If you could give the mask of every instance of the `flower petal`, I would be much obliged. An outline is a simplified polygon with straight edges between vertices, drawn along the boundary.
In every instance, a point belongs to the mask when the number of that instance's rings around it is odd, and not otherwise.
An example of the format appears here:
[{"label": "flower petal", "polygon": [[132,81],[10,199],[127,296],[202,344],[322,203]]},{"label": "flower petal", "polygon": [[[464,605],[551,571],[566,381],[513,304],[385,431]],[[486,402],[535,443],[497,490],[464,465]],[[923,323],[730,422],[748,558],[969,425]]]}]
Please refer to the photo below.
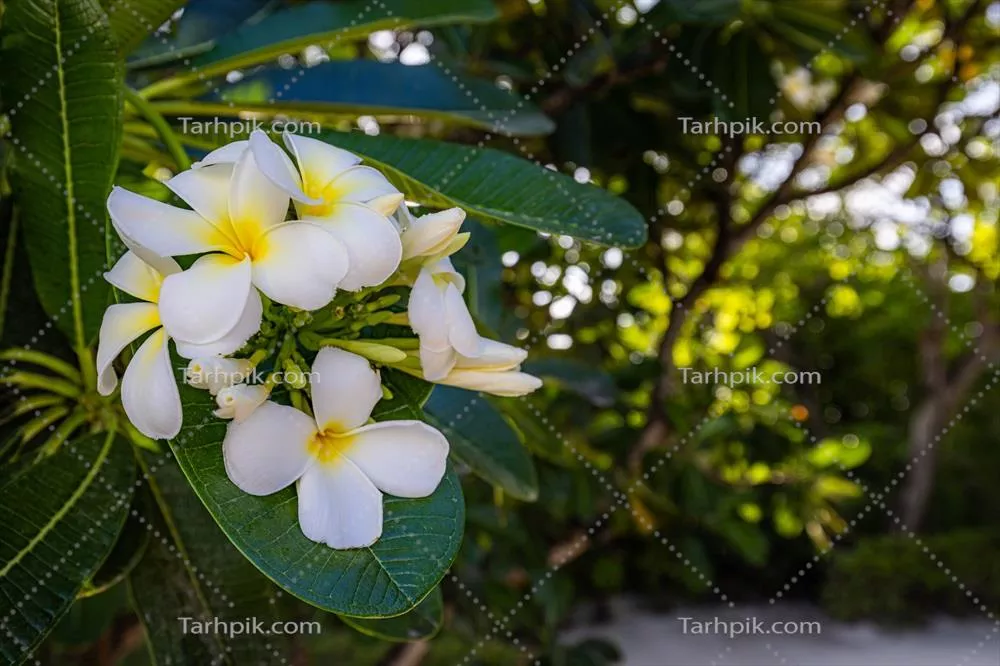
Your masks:
[{"label": "flower petal", "polygon": [[[156,303],[158,299],[160,290],[164,276],[151,266],[143,261],[133,251],[128,251],[118,260],[111,270],[104,274],[104,278],[116,288],[136,298],[152,303]],[[180,267],[170,258],[165,258],[164,262],[169,262],[176,266],[176,272],[180,271]]]},{"label": "flower petal", "polygon": [[482,338],[482,353],[478,358],[459,357],[456,364],[457,369],[486,369],[496,371],[512,370],[516,368],[527,358],[528,352],[523,349],[494,340]]},{"label": "flower petal", "polygon": [[236,164],[229,192],[229,209],[232,225],[244,249],[252,247],[255,241],[267,230],[284,222],[287,215],[290,200],[288,194],[272,182],[260,169],[252,151],[246,150]]},{"label": "flower petal", "polygon": [[361,162],[361,157],[342,149],[337,148],[319,140],[286,132],[283,137],[286,147],[295,157],[303,183],[303,189],[310,190],[315,187],[317,194],[339,174]]},{"label": "flower petal", "polygon": [[248,340],[260,330],[263,309],[260,294],[256,289],[250,289],[246,305],[239,320],[232,330],[216,341],[200,344],[184,342],[175,338],[175,344],[178,355],[189,359],[230,354],[241,348]]},{"label": "flower petal", "polygon": [[370,416],[375,406],[382,396],[380,377],[367,360],[359,355],[336,348],[327,347],[320,350],[312,366],[313,378],[311,385],[312,390],[313,410],[320,430],[330,430],[336,433],[346,433],[364,424]]},{"label": "flower petal", "polygon": [[342,203],[332,206],[330,215],[308,220],[320,225],[336,237],[346,248],[349,259],[348,270],[339,287],[353,291],[363,287],[381,285],[398,269],[402,254],[402,246],[399,234],[395,226],[388,218],[361,204]]},{"label": "flower petal", "polygon": [[177,436],[182,424],[182,409],[179,392],[170,359],[167,334],[162,328],[149,336],[139,348],[127,367],[122,380],[121,398],[125,413],[136,428],[143,434],[154,439],[170,439]]},{"label": "flower petal", "polygon": [[192,168],[198,169],[217,164],[232,164],[237,162],[249,145],[249,141],[244,140],[233,142],[208,153],[202,160],[192,164]]},{"label": "flower petal", "polygon": [[332,203],[347,202],[367,204],[382,215],[391,215],[403,201],[404,195],[388,181],[382,173],[368,166],[353,166],[336,176],[323,190],[323,200]]},{"label": "flower petal", "polygon": [[447,376],[450,371],[456,366],[458,355],[452,347],[447,347],[443,350],[433,350],[421,342],[419,353],[422,373],[424,378],[428,381],[435,382]]},{"label": "flower petal", "polygon": [[251,288],[251,264],[249,256],[240,261],[219,253],[200,257],[188,270],[166,277],[161,288],[159,307],[164,326],[172,338],[199,344],[217,341],[232,331],[243,316]]},{"label": "flower petal", "polygon": [[449,329],[448,336],[450,343],[459,354],[469,357],[478,357],[482,352],[482,340],[477,331],[471,315],[457,287],[452,283],[445,288],[444,299]]},{"label": "flower petal", "polygon": [[160,320],[157,307],[151,303],[113,304],[106,309],[100,328],[96,364],[98,375],[98,392],[102,395],[110,395],[117,385],[117,376],[112,366],[113,362],[125,347],[144,333],[160,325]]},{"label": "flower petal", "polygon": [[274,184],[296,201],[312,204],[322,203],[321,199],[314,198],[305,194],[302,188],[302,180],[292,161],[283,150],[279,147],[261,130],[255,130],[252,134],[250,140],[250,146],[257,164],[263,174],[269,178]]},{"label": "flower petal", "polygon": [[107,207],[115,228],[125,241],[136,244],[160,257],[168,257],[202,253],[224,249],[231,244],[223,233],[197,213],[172,206],[115,186],[108,199]]},{"label": "flower petal", "polygon": [[347,272],[349,259],[347,251],[335,237],[319,226],[302,222],[290,222],[271,229],[254,244],[253,283],[266,295],[276,302],[306,310],[314,310],[324,306],[331,301],[339,284]]},{"label": "flower petal", "polygon": [[229,194],[234,168],[232,164],[216,164],[202,168],[185,170],[167,181],[165,185],[190,206],[196,212],[211,223],[226,236],[230,244],[236,244],[237,240],[230,221],[229,208]]},{"label": "flower petal", "polygon": [[245,419],[230,423],[223,444],[225,467],[229,479],[243,491],[256,496],[269,495],[285,488],[301,477],[314,461],[308,450],[309,441],[315,433],[315,424],[309,416],[295,408],[268,401],[259,406]]},{"label": "flower petal", "polygon": [[449,443],[440,431],[420,421],[408,420],[404,421],[388,421],[365,426],[351,432],[352,442],[343,452],[382,492],[405,498],[418,498],[427,496],[434,492],[444,475],[449,448]]},{"label": "flower petal", "polygon": [[443,351],[449,348],[447,315],[443,290],[438,287],[430,271],[425,269],[420,271],[411,291],[408,304],[408,315],[411,328],[420,337],[421,347],[425,346],[434,351]]},{"label": "flower petal", "polygon": [[381,536],[383,521],[382,495],[362,471],[349,460],[341,456],[330,464],[317,464],[307,470],[297,484],[299,525],[304,535],[311,540],[341,549],[366,547],[372,544]]}]

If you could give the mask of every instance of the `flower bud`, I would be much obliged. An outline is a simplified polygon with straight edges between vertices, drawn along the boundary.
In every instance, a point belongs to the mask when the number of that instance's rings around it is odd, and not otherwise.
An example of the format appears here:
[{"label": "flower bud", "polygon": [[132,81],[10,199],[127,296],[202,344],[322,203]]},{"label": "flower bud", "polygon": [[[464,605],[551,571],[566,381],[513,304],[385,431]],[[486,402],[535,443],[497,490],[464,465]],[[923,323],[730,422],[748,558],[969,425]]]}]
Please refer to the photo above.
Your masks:
[{"label": "flower bud", "polygon": [[532,375],[518,371],[505,371],[471,370],[455,368],[445,377],[437,382],[438,383],[481,392],[503,397],[512,397],[523,396],[536,390],[542,386],[542,380]]},{"label": "flower bud", "polygon": [[382,364],[393,364],[401,362],[407,358],[407,353],[393,346],[372,341],[350,340],[337,340],[335,346],[364,357],[377,363]]},{"label": "flower bud", "polygon": [[431,257],[439,254],[446,250],[457,234],[466,216],[465,212],[460,208],[453,208],[427,215],[414,219],[409,227],[403,231],[401,237],[403,248],[403,260],[419,257]]},{"label": "flower bud", "polygon": [[[481,354],[474,358],[458,354],[452,368],[442,378],[434,380],[438,383],[479,391],[505,397],[523,396],[536,390],[543,384],[539,378],[519,371],[520,364],[527,356],[527,351],[498,341],[483,338],[481,342]],[[427,364],[433,359],[421,349],[421,362],[426,374]]]},{"label": "flower bud", "polygon": [[217,404],[219,408],[212,413],[219,418],[232,419],[238,422],[250,415],[255,409],[266,401],[269,396],[269,389],[264,385],[258,385],[238,384],[221,390],[216,397]]},{"label": "flower bud", "polygon": [[213,357],[198,358],[191,360],[185,372],[185,382],[195,388],[208,390],[213,396],[218,394],[222,389],[244,382],[249,378],[253,368],[252,364],[246,359],[232,359],[217,356]]}]

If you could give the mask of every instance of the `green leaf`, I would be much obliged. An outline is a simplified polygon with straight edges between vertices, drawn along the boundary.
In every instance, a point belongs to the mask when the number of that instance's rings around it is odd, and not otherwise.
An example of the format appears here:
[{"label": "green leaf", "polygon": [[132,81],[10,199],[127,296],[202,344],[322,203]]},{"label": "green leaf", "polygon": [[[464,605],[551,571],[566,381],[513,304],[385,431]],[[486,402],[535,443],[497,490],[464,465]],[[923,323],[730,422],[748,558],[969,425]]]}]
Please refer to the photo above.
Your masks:
[{"label": "green leaf", "polygon": [[731,41],[718,47],[721,52],[714,57],[712,80],[726,96],[726,100],[720,95],[712,96],[717,118],[728,121],[743,121],[749,118],[758,118],[765,122],[773,109],[777,93],[777,85],[770,71],[771,58],[763,51],[753,35],[746,31],[741,31],[732,37]]},{"label": "green leaf", "polygon": [[375,407],[372,417],[378,421],[415,419],[422,420],[423,416],[422,406],[426,403],[434,387],[431,383],[395,370],[386,368],[381,371],[382,384],[393,394],[391,399],[383,399]]},{"label": "green leaf", "polygon": [[12,137],[17,149],[14,179],[35,285],[45,310],[70,337],[77,349],[83,349],[97,332],[109,291],[100,274],[106,269],[105,230],[105,203],[115,173],[121,130],[122,94],[122,69],[105,15],[95,0],[40,0],[10,4],[4,20],[4,46],[5,98],[19,101],[11,113]]},{"label": "green leaf", "polygon": [[448,438],[453,456],[471,468],[473,472],[488,482],[501,488],[512,497],[526,501],[534,501],[538,495],[538,479],[532,460],[522,446],[518,435],[495,408],[483,398],[474,393],[447,386],[436,386],[424,408],[427,422],[440,430]]},{"label": "green leaf", "polygon": [[464,24],[490,21],[499,16],[491,0],[466,0],[458,4],[452,0],[384,0],[374,4],[368,0],[348,0],[341,2],[318,1],[292,7],[272,14],[266,20],[245,26],[219,39],[214,48],[194,60],[201,76],[209,77],[272,60],[286,53],[296,53],[313,44],[325,45],[364,39],[377,30],[400,29],[414,25],[429,26],[453,23]]},{"label": "green leaf", "polygon": [[437,585],[453,561],[461,543],[464,524],[464,502],[459,481],[450,469],[436,491],[428,498],[414,500],[384,497],[384,529],[381,538],[371,547],[339,551],[305,538],[298,525],[297,500],[294,486],[264,498],[248,495],[235,486],[226,475],[221,446],[227,424],[211,416],[214,401],[204,393],[184,386],[182,394],[185,427],[178,439],[171,442],[173,452],[193,489],[233,544],[262,572],[293,595],[328,612],[359,617],[391,617],[413,608]]},{"label": "green leaf", "polygon": [[532,399],[527,397],[512,399],[490,397],[486,399],[499,411],[506,416],[508,420],[520,434],[525,446],[535,455],[555,463],[565,463],[568,459],[568,449],[563,443],[560,437],[548,423],[544,422],[538,409],[532,403]]},{"label": "green leaf", "polygon": [[106,0],[100,1],[107,12],[112,31],[119,45],[119,52],[123,55],[129,54],[154,32],[179,8],[188,0]]},{"label": "green leaf", "polygon": [[0,274],[0,349],[29,345],[34,349],[50,352],[66,345],[60,337],[51,335],[43,336],[39,335],[49,320],[39,301],[31,280],[25,278],[30,271],[25,243],[22,221],[11,199],[0,202]]},{"label": "green leaf", "polygon": [[219,631],[198,632],[192,629],[194,621],[244,622],[247,618],[257,618],[266,632],[272,623],[281,620],[277,613],[277,588],[241,555],[225,537],[192,490],[174,460],[153,461],[144,455],[143,467],[147,472],[150,495],[142,508],[147,527],[154,532],[145,556],[129,577],[130,596],[146,631],[147,639],[156,663],[197,666],[210,663],[234,665],[272,663],[274,651],[287,656],[291,648],[288,637],[247,633],[230,637]]},{"label": "green leaf", "polygon": [[569,235],[602,244],[634,247],[642,244],[646,237],[645,219],[631,204],[593,185],[577,183],[574,179],[506,153],[488,148],[483,149],[429,140],[341,133],[325,133],[321,138],[332,144],[362,155],[368,163],[383,170],[391,181],[411,198],[431,207],[459,206],[481,219],[508,223],[548,233]]},{"label": "green leaf", "polygon": [[[365,60],[325,62],[308,69],[308,77],[297,70],[270,68],[208,97],[204,101],[219,103],[219,107],[207,106],[208,112],[224,115],[226,110],[233,113],[230,103],[235,101],[241,113],[252,111],[270,115],[280,113],[294,117],[322,119],[329,116],[386,115],[414,115],[465,124],[503,134],[522,136],[539,136],[553,132],[554,124],[533,104],[525,101],[520,95],[500,89],[490,81],[447,73],[436,64],[414,66]],[[162,113],[173,113],[168,103],[157,107]]]},{"label": "green leaf", "polygon": [[134,463],[129,447],[109,433],[94,435],[64,446],[61,450],[37,464],[21,470],[0,486],[0,658],[6,663],[18,663],[30,653],[69,609],[85,581],[91,577],[111,550],[124,523],[133,490]]},{"label": "green leaf", "polygon": [[443,623],[443,600],[441,591],[439,586],[428,595],[414,608],[402,615],[390,618],[376,619],[369,619],[345,617],[340,618],[344,623],[362,633],[383,640],[397,642],[405,642],[430,639],[437,634]]},{"label": "green leaf", "polygon": [[739,17],[743,2],[739,0],[699,0],[695,2],[688,0],[663,0],[650,14],[647,20],[653,25],[675,22],[690,24],[723,25]]},{"label": "green leaf", "polygon": [[803,64],[808,64],[821,53],[830,51],[855,62],[862,63],[871,59],[876,54],[866,30],[851,30],[845,33],[844,30],[850,19],[837,5],[821,0],[812,3],[801,0],[772,0],[772,14],[767,23],[767,30],[774,33],[779,42],[784,42],[800,53]]},{"label": "green leaf", "polygon": [[155,66],[187,58],[211,50],[216,38],[229,32],[246,22],[260,18],[280,0],[189,0],[184,6],[183,14],[180,19],[171,23],[168,31],[151,35],[132,55],[127,64],[130,69]]},{"label": "green leaf", "polygon": [[99,569],[86,584],[79,594],[80,599],[103,593],[125,579],[142,558],[150,540],[149,531],[145,524],[141,522],[137,512],[130,511],[128,519],[111,551]]}]

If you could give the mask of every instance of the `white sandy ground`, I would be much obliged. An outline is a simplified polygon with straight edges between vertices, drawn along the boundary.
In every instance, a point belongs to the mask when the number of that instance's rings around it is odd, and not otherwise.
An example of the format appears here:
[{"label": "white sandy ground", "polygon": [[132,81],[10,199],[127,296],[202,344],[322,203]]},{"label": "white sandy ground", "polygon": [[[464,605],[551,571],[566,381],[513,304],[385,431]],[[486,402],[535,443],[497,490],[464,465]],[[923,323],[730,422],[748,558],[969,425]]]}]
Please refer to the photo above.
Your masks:
[{"label": "white sandy ground", "polygon": [[[684,607],[660,614],[644,610],[629,599],[613,601],[613,620],[608,624],[577,623],[563,635],[561,642],[570,644],[586,638],[602,638],[615,643],[624,655],[624,666],[1000,666],[1000,624],[981,615],[962,619],[938,618],[921,627],[902,631],[885,630],[868,623],[850,624],[832,620],[813,606],[780,601],[775,605],[738,605],[733,610],[723,606]],[[736,637],[683,634],[680,616],[711,622],[716,616],[721,620],[740,620],[754,615],[768,625],[774,621],[818,620],[821,624],[820,635],[761,635]]]}]

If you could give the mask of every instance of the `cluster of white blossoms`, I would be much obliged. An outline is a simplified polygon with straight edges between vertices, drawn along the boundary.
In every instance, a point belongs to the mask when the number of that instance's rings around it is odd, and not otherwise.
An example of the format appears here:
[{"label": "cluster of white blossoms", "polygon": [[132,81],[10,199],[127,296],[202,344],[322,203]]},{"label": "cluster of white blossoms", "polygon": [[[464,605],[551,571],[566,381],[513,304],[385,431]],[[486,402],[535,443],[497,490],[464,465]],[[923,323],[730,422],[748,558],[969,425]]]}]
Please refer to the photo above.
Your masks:
[{"label": "cluster of white blossoms", "polygon": [[[413,219],[397,189],[377,170],[361,165],[359,156],[314,139],[286,134],[284,140],[291,157],[260,130],[247,140],[229,143],[166,182],[168,188],[191,207],[186,210],[115,187],[108,200],[110,220],[128,250],[105,276],[112,285],[137,301],[110,305],[102,321],[97,358],[98,392],[110,396],[119,381],[113,363],[131,343],[151,331],[128,362],[121,383],[121,401],[127,417],[139,432],[154,439],[173,439],[182,428],[183,412],[169,348],[172,339],[177,355],[189,360],[186,381],[216,396],[218,418],[231,419],[223,445],[226,470],[232,482],[249,494],[268,495],[297,482],[300,526],[308,538],[342,549],[373,544],[382,531],[381,492],[409,498],[432,494],[444,475],[448,444],[441,432],[419,421],[370,422],[372,411],[383,395],[381,377],[370,361],[436,382],[506,396],[523,395],[540,387],[540,380],[519,370],[525,351],[480,336],[463,299],[464,281],[448,259],[469,240],[460,230],[466,214],[458,207]],[[418,338],[363,339],[358,331],[378,323],[408,324]],[[407,313],[386,311],[400,296],[378,296],[380,288],[411,287]],[[307,373],[296,336],[313,341],[317,353]],[[292,406],[271,399],[280,385],[288,388]],[[256,368],[274,357],[273,370],[259,383]]]}]

